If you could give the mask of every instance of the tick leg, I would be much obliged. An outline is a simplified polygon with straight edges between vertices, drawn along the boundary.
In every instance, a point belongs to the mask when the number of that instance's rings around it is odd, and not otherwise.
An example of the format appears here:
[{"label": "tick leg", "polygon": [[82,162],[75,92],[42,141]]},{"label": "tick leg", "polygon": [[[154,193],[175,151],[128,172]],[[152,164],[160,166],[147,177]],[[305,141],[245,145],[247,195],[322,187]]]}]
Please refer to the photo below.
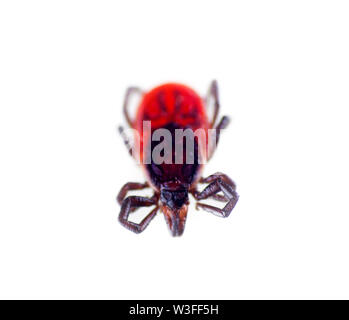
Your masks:
[{"label": "tick leg", "polygon": [[128,151],[131,156],[133,156],[132,151],[132,147],[130,142],[124,131],[124,128],[121,126],[119,126],[118,129],[119,132]]},{"label": "tick leg", "polygon": [[229,117],[225,116],[223,116],[218,124],[215,128],[216,132],[216,146],[217,146],[219,141],[221,130],[225,129],[228,125],[229,125],[230,121]]},{"label": "tick leg", "polygon": [[[205,178],[202,178],[198,181],[201,183],[210,183],[216,181],[217,179],[221,179],[223,181],[228,185],[234,190],[236,190],[236,185],[234,181],[229,177],[225,174],[220,172],[217,172]],[[222,195],[216,193],[211,195],[210,198],[221,202],[225,202],[229,201],[229,197],[228,199],[224,194]],[[200,193],[196,190],[194,191],[196,195]]]},{"label": "tick leg", "polygon": [[213,156],[214,152],[216,149],[219,142],[221,130],[225,129],[228,125],[229,125],[230,121],[229,117],[225,116],[223,116],[220,121],[214,129],[215,129],[215,137],[212,138],[215,138],[215,143],[213,147],[211,148],[208,160]]},{"label": "tick leg", "polygon": [[[121,210],[119,216],[119,220],[122,225],[126,228],[133,232],[138,233],[144,231],[151,221],[155,216],[158,210],[157,202],[155,198],[150,198],[134,196],[127,197],[122,203]],[[139,223],[140,224],[132,222],[128,220],[129,214],[139,207],[146,207],[154,205],[155,203],[156,207]]]},{"label": "tick leg", "polygon": [[218,144],[221,130],[225,129],[228,125],[230,121],[228,117],[227,116],[223,116],[218,124],[215,126],[220,107],[219,97],[218,92],[218,85],[216,80],[213,80],[209,88],[209,90],[207,96],[205,100],[206,102],[206,107],[209,103],[209,101],[212,96],[213,100],[213,106],[214,108],[213,115],[212,119],[210,123],[210,128],[212,128],[216,130],[215,137],[212,137],[216,140],[214,145],[209,152],[208,160],[211,158]]},{"label": "tick leg", "polygon": [[147,182],[143,183],[132,182],[128,182],[121,188],[117,196],[117,200],[119,204],[123,204],[122,203],[125,197],[129,190],[130,191],[137,190],[141,190],[149,187],[149,185]]},{"label": "tick leg", "polygon": [[217,116],[219,111],[220,106],[218,94],[218,85],[216,80],[213,80],[210,85],[206,99],[206,105],[208,105],[208,103],[211,97],[213,98],[213,108],[214,106],[213,116],[210,125],[211,129],[213,127],[216,121]]},{"label": "tick leg", "polygon": [[[122,187],[117,196],[117,200],[120,205],[121,205],[129,190],[130,191],[137,190],[141,190],[149,187],[149,185],[147,182],[143,183],[132,182],[128,182]],[[131,212],[135,211],[138,208],[134,208],[130,210],[132,211]]]},{"label": "tick leg", "polygon": [[130,127],[133,127],[133,121],[132,121],[128,111],[129,106],[129,102],[131,95],[136,93],[141,95],[143,93],[141,89],[137,87],[129,87],[126,91],[124,100],[123,109],[124,115],[126,119],[126,120]]},{"label": "tick leg", "polygon": [[234,181],[228,176],[226,174],[219,172],[217,172],[205,178],[201,178],[199,182],[202,183],[210,183],[218,179],[218,178],[222,180],[229,185],[235,190],[236,190],[236,185]]},{"label": "tick leg", "polygon": [[[222,194],[213,194],[208,198],[211,198],[217,201],[224,202],[230,201],[229,200],[224,194],[220,195]],[[193,195],[196,200],[197,198],[200,193],[197,189],[196,189],[191,192]]]},{"label": "tick leg", "polygon": [[[211,198],[220,201],[224,201],[228,203],[222,208],[223,209],[202,203],[197,203],[196,206],[221,217],[228,217],[235,206],[237,202],[239,197],[235,190],[236,186],[234,182],[226,175],[222,173],[216,173],[204,179],[201,179],[200,182],[205,183],[210,183],[202,192],[194,191],[192,193],[196,200],[201,200]],[[222,190],[223,195],[216,194]]]}]

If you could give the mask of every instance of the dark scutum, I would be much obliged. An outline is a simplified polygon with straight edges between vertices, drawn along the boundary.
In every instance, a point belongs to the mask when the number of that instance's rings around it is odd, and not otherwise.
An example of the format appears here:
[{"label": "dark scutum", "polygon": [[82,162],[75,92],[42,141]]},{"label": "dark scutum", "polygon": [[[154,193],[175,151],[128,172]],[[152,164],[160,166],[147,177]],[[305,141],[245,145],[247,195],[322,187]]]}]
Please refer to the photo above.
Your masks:
[{"label": "dark scutum", "polygon": [[[164,129],[168,129],[171,133],[172,137],[172,164],[168,164],[164,163],[160,164],[155,164],[151,158],[151,164],[146,165],[149,174],[152,181],[159,189],[161,185],[167,182],[177,182],[186,185],[190,185],[193,181],[198,171],[200,165],[198,162],[198,142],[195,136],[194,143],[194,159],[193,164],[186,164],[185,157],[186,159],[186,137],[183,138],[183,164],[175,164],[175,129],[184,129],[186,128],[181,128],[171,123],[164,127]],[[157,145],[163,141],[152,141],[151,144],[151,153]]]}]

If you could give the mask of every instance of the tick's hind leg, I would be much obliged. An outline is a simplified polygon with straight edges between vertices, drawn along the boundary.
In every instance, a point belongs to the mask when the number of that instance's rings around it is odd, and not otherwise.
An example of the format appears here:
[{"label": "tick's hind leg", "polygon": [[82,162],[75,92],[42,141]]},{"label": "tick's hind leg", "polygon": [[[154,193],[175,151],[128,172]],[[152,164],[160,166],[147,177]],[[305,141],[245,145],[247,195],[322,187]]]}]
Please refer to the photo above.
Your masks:
[{"label": "tick's hind leg", "polygon": [[[132,129],[133,127],[133,121],[130,115],[129,110],[130,103],[130,99],[133,94],[137,94],[142,95],[143,93],[141,89],[137,87],[129,87],[126,91],[123,106],[123,112],[126,120],[128,124]],[[120,126],[119,126],[118,130],[123,139],[125,145],[129,152],[131,156],[133,156],[132,151],[132,146],[129,139],[125,133],[124,127]]]},{"label": "tick's hind leg", "polygon": [[119,126],[118,129],[119,132],[128,151],[131,156],[133,156],[132,150],[132,146],[130,141],[126,134],[125,133],[124,128],[121,126]]},{"label": "tick's hind leg", "polygon": [[217,116],[219,111],[220,106],[218,94],[218,85],[216,80],[213,80],[210,85],[205,101],[206,103],[206,107],[210,104],[209,102],[212,97],[213,99],[213,109],[214,107],[212,118],[210,122],[210,127],[212,128],[214,125],[216,121]]},{"label": "tick's hind leg", "polygon": [[[226,175],[222,173],[216,173],[206,178],[200,180],[201,183],[210,183],[201,193],[196,190],[195,189],[192,193],[196,200],[202,200],[210,198],[223,202],[227,202],[225,206],[221,209],[217,207],[202,203],[197,202],[196,206],[221,217],[228,217],[235,206],[237,202],[239,197],[235,190],[236,186],[234,182]],[[223,195],[218,194],[219,192],[223,192]]]},{"label": "tick's hind leg", "polygon": [[215,144],[211,146],[209,151],[208,160],[212,157],[217,146],[219,141],[221,130],[225,129],[228,125],[230,121],[228,117],[227,116],[223,116],[220,121],[216,124],[217,117],[219,112],[220,106],[218,91],[218,85],[216,80],[213,80],[209,88],[209,90],[207,96],[205,100],[206,104],[206,108],[209,104],[211,103],[209,103],[210,99],[213,99],[213,114],[212,118],[210,122],[210,129],[214,129],[215,131],[215,135],[211,138],[215,139],[214,143]]},{"label": "tick's hind leg", "polygon": [[[143,197],[134,196],[130,196],[123,200],[119,216],[119,220],[122,225],[126,228],[133,232],[138,233],[144,231],[151,221],[155,216],[158,210],[157,199],[156,197],[149,198]],[[129,214],[135,210],[140,207],[148,207],[153,205],[157,206],[139,223],[135,223],[128,220]]]},{"label": "tick's hind leg", "polygon": [[230,121],[229,117],[225,116],[223,116],[215,128],[214,127],[215,132],[215,136],[213,136],[213,139],[215,139],[214,145],[211,149],[209,153],[208,160],[210,160],[214,153],[218,145],[220,137],[221,130],[225,129],[228,125],[229,125]]},{"label": "tick's hind leg", "polygon": [[141,89],[137,87],[129,87],[126,91],[124,100],[123,109],[124,115],[126,119],[126,120],[130,127],[133,127],[133,122],[129,114],[129,104],[130,98],[133,94],[137,94],[142,95],[142,93],[143,93]]}]

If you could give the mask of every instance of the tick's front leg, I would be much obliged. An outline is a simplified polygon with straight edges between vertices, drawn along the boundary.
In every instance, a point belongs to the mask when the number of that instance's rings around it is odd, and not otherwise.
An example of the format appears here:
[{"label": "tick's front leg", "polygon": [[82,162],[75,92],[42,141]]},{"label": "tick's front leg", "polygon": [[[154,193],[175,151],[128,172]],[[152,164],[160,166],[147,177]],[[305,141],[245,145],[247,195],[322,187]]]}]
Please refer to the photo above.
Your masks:
[{"label": "tick's front leg", "polygon": [[117,200],[119,204],[122,204],[122,202],[126,196],[126,195],[128,192],[129,191],[137,190],[141,190],[149,187],[149,184],[147,182],[143,183],[132,182],[128,182],[122,187],[117,196]]},{"label": "tick's front leg", "polygon": [[[119,220],[122,225],[126,228],[133,232],[138,233],[142,232],[148,226],[151,221],[155,216],[158,210],[157,200],[156,195],[150,198],[135,196],[131,196],[123,200],[119,216]],[[132,222],[128,220],[129,214],[139,207],[148,207],[153,205],[157,205],[139,224]]]},{"label": "tick's front leg", "polygon": [[[237,202],[239,197],[235,190],[236,186],[234,182],[226,175],[222,173],[217,173],[205,178],[200,180],[201,183],[211,183],[201,192],[196,191],[195,189],[192,193],[196,200],[201,200],[210,198],[228,203],[221,209],[217,207],[202,203],[196,203],[197,208],[201,208],[209,212],[221,217],[228,217],[235,206]],[[217,194],[222,190],[223,195]]]}]

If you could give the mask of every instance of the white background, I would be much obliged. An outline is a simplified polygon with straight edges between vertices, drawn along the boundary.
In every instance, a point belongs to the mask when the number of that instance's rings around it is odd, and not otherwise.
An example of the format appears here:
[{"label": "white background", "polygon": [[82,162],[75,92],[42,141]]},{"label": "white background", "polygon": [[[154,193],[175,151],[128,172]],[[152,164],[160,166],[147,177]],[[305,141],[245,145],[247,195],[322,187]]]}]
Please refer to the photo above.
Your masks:
[{"label": "white background", "polygon": [[[349,9],[347,1],[126,1],[1,1],[0,9],[0,298],[61,298],[152,299],[181,298],[266,299],[349,298],[348,122],[349,94]],[[117,221],[119,209],[114,197],[126,181],[145,181],[141,171],[128,155],[115,129],[122,121],[121,108],[125,89],[132,84],[148,89],[166,81],[183,82],[203,94],[214,77],[220,84],[222,113],[233,117],[233,123],[225,133],[215,157],[205,168],[205,175],[218,171],[226,172],[237,182],[240,201],[228,219],[221,219],[190,207],[185,233],[181,238],[171,238],[162,214],[158,215],[143,234],[136,235],[123,228]]]}]

